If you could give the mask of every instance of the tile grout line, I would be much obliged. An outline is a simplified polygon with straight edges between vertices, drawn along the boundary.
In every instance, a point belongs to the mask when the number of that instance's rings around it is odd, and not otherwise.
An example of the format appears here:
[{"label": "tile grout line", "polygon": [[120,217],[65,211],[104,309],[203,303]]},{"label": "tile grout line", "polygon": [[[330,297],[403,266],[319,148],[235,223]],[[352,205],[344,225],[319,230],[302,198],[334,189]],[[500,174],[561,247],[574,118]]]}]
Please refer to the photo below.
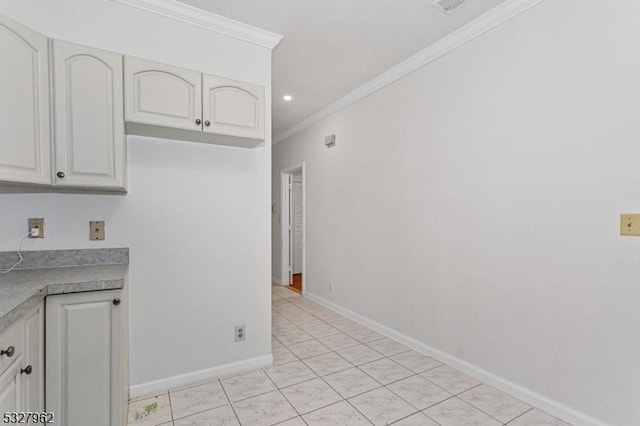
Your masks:
[{"label": "tile grout line", "polygon": [[504,424],[507,425],[511,423],[517,419],[523,416],[531,411],[532,411],[536,408],[535,407],[531,407],[530,409],[525,411],[525,412],[510,420],[506,423]]},{"label": "tile grout line", "polygon": [[226,390],[223,385],[221,380],[219,380],[220,384],[220,386],[227,399],[228,402],[239,424],[241,425],[241,423],[234,406],[230,399]]},{"label": "tile grout line", "polygon": [[169,402],[169,406],[171,417],[171,422],[173,426],[175,426],[175,421],[173,413],[173,409],[171,399],[171,392],[169,391],[167,391],[168,398]]}]

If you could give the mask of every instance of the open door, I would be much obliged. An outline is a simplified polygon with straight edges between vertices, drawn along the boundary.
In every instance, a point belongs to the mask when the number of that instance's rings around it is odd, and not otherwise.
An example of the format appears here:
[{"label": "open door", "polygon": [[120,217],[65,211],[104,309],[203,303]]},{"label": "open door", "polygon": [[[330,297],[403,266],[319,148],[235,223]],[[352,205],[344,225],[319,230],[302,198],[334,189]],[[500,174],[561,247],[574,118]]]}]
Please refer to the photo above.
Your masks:
[{"label": "open door", "polygon": [[303,292],[305,261],[305,233],[304,218],[305,214],[304,207],[304,164],[281,170],[281,199],[282,259],[282,283],[299,292]]},{"label": "open door", "polygon": [[289,286],[293,284],[293,269],[294,253],[292,249],[294,244],[293,220],[294,214],[293,189],[293,175],[288,173],[288,192],[287,196],[289,201],[288,204],[288,218],[287,222],[288,234],[288,243],[289,247],[288,252],[289,253],[288,260],[288,272],[289,278],[287,282]]}]

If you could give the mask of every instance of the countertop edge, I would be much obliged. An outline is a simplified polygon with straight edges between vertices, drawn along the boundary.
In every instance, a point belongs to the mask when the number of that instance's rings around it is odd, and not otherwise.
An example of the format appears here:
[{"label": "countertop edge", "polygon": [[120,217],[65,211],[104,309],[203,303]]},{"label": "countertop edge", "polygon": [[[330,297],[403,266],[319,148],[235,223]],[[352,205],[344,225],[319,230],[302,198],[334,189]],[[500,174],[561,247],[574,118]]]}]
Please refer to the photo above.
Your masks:
[{"label": "countertop edge", "polygon": [[64,283],[44,284],[40,287],[33,288],[33,293],[24,300],[20,301],[8,312],[0,317],[0,333],[30,312],[43,300],[49,295],[53,295],[109,290],[123,289],[125,285],[126,273],[122,278],[102,280],[98,279],[90,281]]}]

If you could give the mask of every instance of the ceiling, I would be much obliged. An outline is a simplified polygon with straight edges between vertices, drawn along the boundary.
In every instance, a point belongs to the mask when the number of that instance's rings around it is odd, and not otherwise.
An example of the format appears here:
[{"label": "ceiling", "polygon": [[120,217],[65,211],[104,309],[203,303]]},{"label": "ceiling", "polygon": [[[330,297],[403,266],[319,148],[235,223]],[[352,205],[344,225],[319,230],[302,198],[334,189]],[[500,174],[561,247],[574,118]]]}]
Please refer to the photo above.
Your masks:
[{"label": "ceiling", "polygon": [[[273,51],[273,106],[273,138],[390,68],[497,5],[505,0],[472,0],[447,16],[432,5],[432,0],[187,0],[180,0],[185,3],[236,20],[283,35],[284,39]],[[285,103],[282,96],[289,93],[294,99]]]}]

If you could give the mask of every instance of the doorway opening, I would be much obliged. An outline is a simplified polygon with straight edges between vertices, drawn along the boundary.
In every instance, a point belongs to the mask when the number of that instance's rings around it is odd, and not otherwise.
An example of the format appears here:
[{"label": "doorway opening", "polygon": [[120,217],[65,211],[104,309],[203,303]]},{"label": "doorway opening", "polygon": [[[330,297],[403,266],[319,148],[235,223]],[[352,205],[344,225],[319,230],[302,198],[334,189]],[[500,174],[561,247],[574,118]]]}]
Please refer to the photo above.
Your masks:
[{"label": "doorway opening", "polygon": [[282,249],[281,258],[281,283],[285,286],[304,294],[305,268],[305,168],[304,162],[281,170],[281,245]]}]

